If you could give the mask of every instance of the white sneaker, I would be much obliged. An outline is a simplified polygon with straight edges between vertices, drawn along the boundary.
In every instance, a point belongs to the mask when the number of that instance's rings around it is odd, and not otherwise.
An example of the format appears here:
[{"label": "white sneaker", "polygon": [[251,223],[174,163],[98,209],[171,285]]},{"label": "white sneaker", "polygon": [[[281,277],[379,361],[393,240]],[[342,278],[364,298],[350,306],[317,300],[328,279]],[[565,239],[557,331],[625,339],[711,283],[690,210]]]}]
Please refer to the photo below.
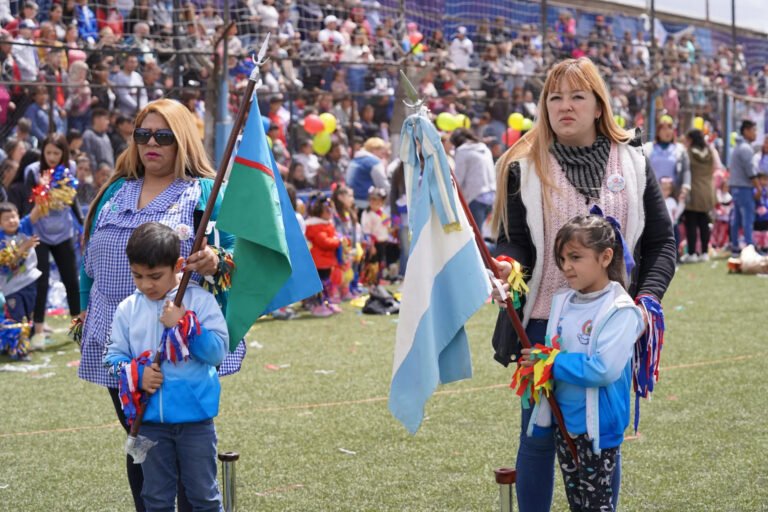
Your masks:
[{"label": "white sneaker", "polygon": [[694,254],[685,254],[685,255],[681,257],[681,262],[684,263],[695,263],[699,261],[699,259],[698,255]]},{"label": "white sneaker", "polygon": [[30,345],[29,349],[32,351],[41,351],[45,349],[46,345],[46,335],[42,333],[33,335],[30,339]]},{"label": "white sneaker", "polygon": [[699,256],[699,261],[702,262],[708,262],[710,259],[709,254],[703,254]]}]

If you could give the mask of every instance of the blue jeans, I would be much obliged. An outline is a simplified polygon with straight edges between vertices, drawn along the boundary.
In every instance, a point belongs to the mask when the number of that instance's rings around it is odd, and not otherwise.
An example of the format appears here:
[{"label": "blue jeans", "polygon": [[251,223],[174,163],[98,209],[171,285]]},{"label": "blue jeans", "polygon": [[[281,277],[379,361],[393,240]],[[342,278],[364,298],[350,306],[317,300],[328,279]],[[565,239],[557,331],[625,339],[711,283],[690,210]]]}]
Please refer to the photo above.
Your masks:
[{"label": "blue jeans", "polygon": [[[522,409],[520,441],[516,462],[517,477],[516,488],[519,512],[549,512],[552,503],[554,484],[554,466],[556,453],[553,429],[547,433],[529,437],[526,432],[534,408]],[[532,344],[544,343],[546,332],[547,320],[530,320],[526,332]],[[619,451],[617,457],[612,483],[612,502],[616,511],[618,506],[621,475],[621,456]]]},{"label": "blue jeans", "polygon": [[148,455],[142,466],[144,481],[141,493],[147,512],[174,512],[177,488],[178,472],[181,471],[181,479],[189,501],[195,511],[219,512],[221,508],[221,497],[217,483],[217,473],[216,450],[217,439],[213,419],[200,422],[176,424],[143,423],[141,427],[141,435],[159,443],[148,451]]},{"label": "blue jeans", "polygon": [[482,233],[482,228],[486,218],[491,214],[493,204],[486,204],[479,201],[474,200],[469,203],[469,208],[472,215],[478,227]]},{"label": "blue jeans", "polygon": [[25,287],[5,297],[6,305],[7,317],[17,322],[22,322],[25,318],[27,321],[32,320],[37,291],[37,284],[34,282]]},{"label": "blue jeans", "polygon": [[752,234],[756,211],[756,206],[753,189],[750,187],[731,187],[730,191],[733,198],[734,208],[730,228],[731,247],[733,252],[739,252],[739,227],[743,228],[745,244],[749,245],[753,244],[753,239]]}]

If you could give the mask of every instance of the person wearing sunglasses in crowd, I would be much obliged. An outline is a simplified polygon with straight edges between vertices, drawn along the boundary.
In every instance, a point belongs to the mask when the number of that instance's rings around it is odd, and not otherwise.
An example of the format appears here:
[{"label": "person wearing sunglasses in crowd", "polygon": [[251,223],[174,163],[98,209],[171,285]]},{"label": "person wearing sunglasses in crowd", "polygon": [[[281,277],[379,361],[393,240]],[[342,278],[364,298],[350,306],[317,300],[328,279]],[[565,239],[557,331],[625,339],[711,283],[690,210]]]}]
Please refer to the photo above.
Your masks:
[{"label": "person wearing sunglasses in crowd", "polygon": [[[125,250],[129,237],[135,228],[147,222],[160,222],[173,228],[181,238],[181,256],[186,258],[186,268],[193,271],[203,284],[220,281],[221,274],[229,270],[225,258],[233,248],[235,237],[212,229],[202,250],[191,254],[194,236],[212,188],[215,172],[208,159],[188,109],[176,101],[162,99],[150,103],[140,111],[136,118],[133,136],[126,149],[117,159],[114,175],[102,186],[92,204],[86,219],[83,266],[81,270],[81,300],[85,308],[79,375],[82,379],[108,388],[115,411],[124,428],[129,430],[118,395],[118,380],[102,365],[102,355],[116,308],[135,289]],[[136,511],[146,510],[140,496],[144,478],[140,467],[127,455],[127,472]],[[245,355],[245,345],[242,339],[235,352],[229,353],[219,368],[220,376],[237,372]],[[179,485],[179,511],[192,509]],[[212,290],[224,308],[226,303],[226,291],[213,286]],[[214,220],[223,191],[217,199]]]}]

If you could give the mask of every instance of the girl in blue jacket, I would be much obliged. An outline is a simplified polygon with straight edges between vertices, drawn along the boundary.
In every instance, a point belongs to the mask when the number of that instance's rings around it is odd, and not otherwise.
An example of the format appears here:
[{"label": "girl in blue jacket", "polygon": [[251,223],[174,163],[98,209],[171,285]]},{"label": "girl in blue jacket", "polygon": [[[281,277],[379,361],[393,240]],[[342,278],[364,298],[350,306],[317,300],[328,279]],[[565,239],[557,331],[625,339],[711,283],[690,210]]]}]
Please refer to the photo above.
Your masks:
[{"label": "girl in blue jacket", "polygon": [[[630,417],[631,362],[635,341],[642,332],[644,324],[641,312],[624,288],[627,265],[632,265],[632,257],[624,248],[617,221],[597,215],[574,217],[557,232],[554,251],[557,265],[568,282],[569,288],[558,292],[553,299],[548,324],[548,337],[552,345],[561,347],[552,366],[555,398],[562,411],[568,433],[577,447],[579,463],[575,463],[562,433],[557,428],[555,435],[559,465],[562,470],[570,511],[590,510],[613,511],[612,496],[612,480],[620,477],[620,448]],[[552,416],[547,401],[541,400],[534,410],[528,434],[533,436],[538,428],[551,428]],[[531,349],[523,349],[521,366],[532,366]]]},{"label": "girl in blue jacket", "polygon": [[[174,510],[179,472],[188,499],[195,510],[220,510],[220,500],[216,477],[216,433],[212,419],[218,414],[220,387],[216,366],[220,365],[226,354],[229,339],[225,320],[214,296],[197,285],[189,283],[181,308],[172,304],[179,285],[179,272],[184,262],[180,255],[180,238],[173,229],[157,222],[150,222],[137,227],[127,242],[126,252],[137,290],[119,304],[115,312],[103,362],[120,381],[120,399],[129,425],[135,418],[142,390],[149,395],[140,434],[157,443],[148,453],[142,467],[144,477],[141,497],[147,510]],[[159,350],[160,364],[151,362]]]}]

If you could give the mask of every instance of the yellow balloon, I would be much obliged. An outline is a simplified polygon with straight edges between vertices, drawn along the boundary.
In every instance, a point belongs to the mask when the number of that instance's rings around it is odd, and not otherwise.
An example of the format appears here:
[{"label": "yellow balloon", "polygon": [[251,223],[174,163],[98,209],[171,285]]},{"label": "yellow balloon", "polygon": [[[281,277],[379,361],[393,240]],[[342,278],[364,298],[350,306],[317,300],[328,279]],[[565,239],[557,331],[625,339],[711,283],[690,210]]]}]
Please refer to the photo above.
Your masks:
[{"label": "yellow balloon", "polygon": [[269,136],[267,136],[268,147],[273,148],[273,141],[271,137]]},{"label": "yellow balloon", "polygon": [[614,116],[614,118],[616,122],[621,128],[625,128],[626,124],[626,121],[624,117],[618,114]]},{"label": "yellow balloon", "polygon": [[668,124],[674,126],[674,122],[673,118],[669,115],[662,115],[659,121],[662,124]]},{"label": "yellow balloon", "polygon": [[702,117],[699,116],[695,117],[693,121],[693,125],[694,129],[701,130],[705,129],[704,128],[704,120]]},{"label": "yellow balloon", "polygon": [[533,122],[530,118],[525,118],[523,122],[522,130],[520,131],[526,132],[531,130],[533,126]]},{"label": "yellow balloon", "polygon": [[325,156],[329,152],[332,143],[330,134],[322,132],[314,136],[312,144],[313,150],[320,156]]},{"label": "yellow balloon", "polygon": [[730,137],[730,145],[732,146],[736,146],[737,132],[733,131],[735,132],[731,132]]},{"label": "yellow balloon", "polygon": [[508,118],[508,126],[516,131],[522,131],[525,117],[520,113],[512,113]]},{"label": "yellow balloon", "polygon": [[471,121],[469,117],[464,114],[458,114],[454,116],[455,127],[462,127],[468,129],[471,127]]},{"label": "yellow balloon", "polygon": [[448,112],[442,112],[437,116],[436,121],[437,128],[445,132],[450,132],[454,130],[458,127],[456,123],[456,119],[454,115]]},{"label": "yellow balloon", "polygon": [[337,125],[337,120],[333,114],[326,112],[327,113],[320,114],[319,117],[323,123],[324,128],[323,129],[323,133],[331,134],[336,131]]}]

